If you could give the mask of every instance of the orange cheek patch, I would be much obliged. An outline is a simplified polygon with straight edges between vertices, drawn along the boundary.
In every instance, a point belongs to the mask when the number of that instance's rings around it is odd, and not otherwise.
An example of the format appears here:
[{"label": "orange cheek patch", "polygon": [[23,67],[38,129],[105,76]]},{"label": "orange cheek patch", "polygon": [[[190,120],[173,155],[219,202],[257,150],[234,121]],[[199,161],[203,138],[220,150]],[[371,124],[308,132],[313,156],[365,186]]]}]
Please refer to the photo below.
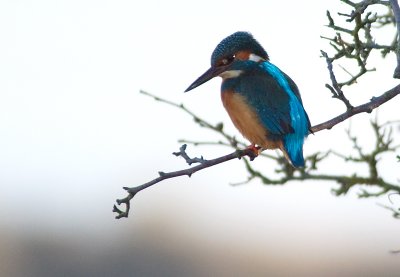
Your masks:
[{"label": "orange cheek patch", "polygon": [[237,59],[242,60],[248,60],[251,53],[250,51],[240,51],[236,53],[235,56]]}]

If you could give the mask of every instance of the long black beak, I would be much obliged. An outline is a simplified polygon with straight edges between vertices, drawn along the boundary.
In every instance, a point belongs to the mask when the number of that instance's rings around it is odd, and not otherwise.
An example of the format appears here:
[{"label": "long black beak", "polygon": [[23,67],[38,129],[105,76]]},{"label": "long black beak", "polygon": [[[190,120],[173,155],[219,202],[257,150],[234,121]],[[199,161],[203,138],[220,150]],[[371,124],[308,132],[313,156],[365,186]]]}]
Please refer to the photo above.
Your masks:
[{"label": "long black beak", "polygon": [[213,78],[217,76],[226,70],[226,66],[221,66],[215,67],[213,66],[210,68],[203,74],[192,83],[185,91],[186,92],[187,92],[203,84]]}]

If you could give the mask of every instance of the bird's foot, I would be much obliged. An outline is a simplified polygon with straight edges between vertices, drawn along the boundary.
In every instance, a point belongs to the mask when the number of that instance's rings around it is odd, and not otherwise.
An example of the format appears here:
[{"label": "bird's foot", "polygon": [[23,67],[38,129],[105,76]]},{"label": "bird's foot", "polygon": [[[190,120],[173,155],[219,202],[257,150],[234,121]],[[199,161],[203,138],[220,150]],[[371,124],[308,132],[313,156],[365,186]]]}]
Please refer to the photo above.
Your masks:
[{"label": "bird's foot", "polygon": [[259,155],[262,150],[262,148],[258,146],[254,145],[256,144],[252,144],[245,149],[247,150],[251,150],[248,153],[248,155],[251,161],[252,161]]}]

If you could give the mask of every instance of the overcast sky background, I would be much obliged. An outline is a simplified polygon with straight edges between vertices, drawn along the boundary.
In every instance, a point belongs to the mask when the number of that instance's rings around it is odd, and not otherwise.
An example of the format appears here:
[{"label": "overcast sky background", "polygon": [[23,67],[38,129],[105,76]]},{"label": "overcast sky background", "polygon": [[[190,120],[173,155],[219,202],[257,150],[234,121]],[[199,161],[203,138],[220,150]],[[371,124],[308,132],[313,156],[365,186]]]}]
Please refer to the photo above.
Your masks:
[{"label": "overcast sky background", "polygon": [[[329,79],[324,60],[320,58],[320,49],[329,50],[328,44],[319,36],[332,34],[327,28],[326,9],[346,12],[345,6],[336,1],[85,1],[1,1],[0,6],[0,225],[1,234],[0,266],[11,276],[19,276],[21,267],[38,276],[53,276],[54,272],[42,271],[36,250],[29,252],[25,243],[36,242],[34,250],[48,244],[43,256],[53,257],[55,266],[81,255],[92,258],[87,264],[84,259],[65,268],[76,268],[76,276],[87,276],[95,266],[101,268],[97,253],[108,253],[104,261],[111,261],[121,254],[119,249],[131,249],[136,258],[125,257],[127,266],[141,259],[148,262],[141,273],[154,276],[158,266],[156,257],[164,257],[167,271],[172,260],[191,265],[186,269],[192,275],[229,275],[232,271],[240,275],[291,274],[309,276],[325,273],[353,276],[365,274],[378,275],[398,272],[400,256],[389,255],[388,250],[400,249],[399,222],[375,203],[390,204],[386,197],[358,200],[356,190],[343,197],[334,197],[331,192],[334,183],[321,182],[291,183],[284,186],[268,187],[257,182],[237,187],[228,185],[248,178],[241,161],[232,161],[197,173],[190,179],[184,177],[163,182],[137,195],[129,219],[115,220],[111,210],[115,199],[126,196],[121,187],[138,185],[156,177],[158,172],[186,168],[184,161],[170,154],[179,148],[178,139],[211,140],[219,137],[197,126],[182,112],[139,94],[141,89],[185,105],[212,123],[223,121],[230,132],[238,136],[222,106],[219,92],[220,80],[216,79],[184,95],[184,90],[209,67],[210,55],[220,40],[238,30],[250,31],[266,49],[272,61],[295,80],[301,91],[304,103],[313,124],[321,123],[344,111],[344,105],[333,99],[324,85]],[[357,116],[332,130],[319,132],[306,141],[305,153],[334,148],[343,153],[350,151],[351,146],[344,132],[351,122],[353,133],[359,135],[361,144],[370,150],[374,142],[368,121],[376,116],[376,112]],[[378,69],[346,92],[354,105],[363,103],[399,83],[391,78],[395,63],[394,54],[384,61],[377,55],[372,57],[370,66]],[[399,100],[395,98],[378,110],[379,120],[397,119]],[[353,172],[350,165],[333,158],[321,167],[325,172],[341,174]],[[188,153],[211,158],[228,153],[230,149],[211,147],[194,148],[190,145]],[[385,156],[384,175],[393,182],[400,179],[394,153]],[[253,164],[267,172],[273,173],[273,164],[256,159]],[[393,34],[379,29],[376,34],[381,40],[392,41]],[[53,249],[62,249],[59,260],[50,255]],[[338,78],[347,76],[337,68]],[[360,166],[357,171],[361,174],[367,170]],[[148,258],[140,255],[150,250]]]}]

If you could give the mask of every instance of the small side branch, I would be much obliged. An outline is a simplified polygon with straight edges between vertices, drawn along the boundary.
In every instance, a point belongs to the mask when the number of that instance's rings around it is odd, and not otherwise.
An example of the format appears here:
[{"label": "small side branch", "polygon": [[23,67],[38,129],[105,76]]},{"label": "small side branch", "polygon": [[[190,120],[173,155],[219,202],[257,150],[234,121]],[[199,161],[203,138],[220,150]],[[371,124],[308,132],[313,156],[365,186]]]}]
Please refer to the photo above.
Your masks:
[{"label": "small side branch", "polygon": [[333,60],[328,57],[327,53],[321,50],[321,55],[325,58],[330,76],[331,82],[332,82],[332,86],[326,83],[326,87],[332,92],[334,98],[341,100],[346,106],[347,110],[349,110],[353,109],[353,107],[349,101],[345,96],[341,88],[336,79],[336,77],[333,71],[332,61]]},{"label": "small side branch", "polygon": [[178,152],[173,152],[172,154],[176,156],[180,156],[183,158],[184,158],[188,165],[191,165],[195,163],[199,163],[201,164],[207,162],[202,156],[200,158],[196,157],[194,158],[190,158],[188,154],[186,152],[187,145],[185,144],[184,144],[180,147],[180,151]]}]

